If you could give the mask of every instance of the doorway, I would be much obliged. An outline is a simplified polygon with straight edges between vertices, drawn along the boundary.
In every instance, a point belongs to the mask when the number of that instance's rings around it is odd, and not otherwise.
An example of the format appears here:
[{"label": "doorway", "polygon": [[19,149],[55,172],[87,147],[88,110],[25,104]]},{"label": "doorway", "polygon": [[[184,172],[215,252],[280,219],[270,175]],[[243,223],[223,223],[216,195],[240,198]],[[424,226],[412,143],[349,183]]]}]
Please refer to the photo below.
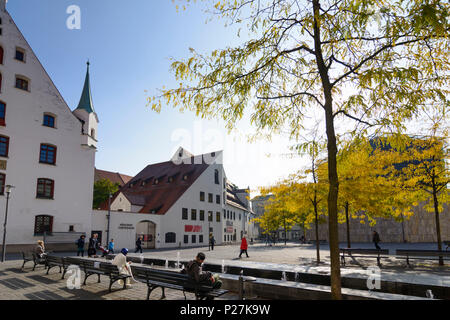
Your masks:
[{"label": "doorway", "polygon": [[136,240],[140,237],[142,237],[142,248],[145,249],[154,249],[155,247],[155,236],[156,224],[150,221],[142,221],[137,224],[136,231]]}]

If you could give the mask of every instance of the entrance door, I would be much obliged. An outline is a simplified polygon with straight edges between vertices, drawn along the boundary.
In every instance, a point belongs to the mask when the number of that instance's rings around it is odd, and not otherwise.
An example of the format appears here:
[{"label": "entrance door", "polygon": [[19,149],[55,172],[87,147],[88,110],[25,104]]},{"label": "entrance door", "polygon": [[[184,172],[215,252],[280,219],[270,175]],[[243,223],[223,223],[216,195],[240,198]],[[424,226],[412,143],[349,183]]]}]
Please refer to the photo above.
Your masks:
[{"label": "entrance door", "polygon": [[153,222],[147,221],[142,221],[137,224],[136,231],[137,232],[136,236],[136,240],[140,237],[142,237],[142,248],[147,249],[154,249],[155,247],[155,232],[156,226]]}]

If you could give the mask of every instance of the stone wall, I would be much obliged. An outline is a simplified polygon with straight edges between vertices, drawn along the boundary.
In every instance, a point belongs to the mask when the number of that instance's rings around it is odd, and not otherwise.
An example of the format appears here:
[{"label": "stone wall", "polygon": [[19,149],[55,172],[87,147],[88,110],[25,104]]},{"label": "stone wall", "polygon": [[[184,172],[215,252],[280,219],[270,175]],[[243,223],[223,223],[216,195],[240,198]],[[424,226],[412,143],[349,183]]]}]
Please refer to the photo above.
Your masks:
[{"label": "stone wall", "polygon": [[[403,229],[401,222],[397,222],[392,219],[377,219],[377,223],[372,228],[367,221],[363,225],[359,219],[350,219],[350,236],[351,242],[372,242],[372,231],[376,230],[379,234],[382,242],[402,242],[405,240],[412,243],[425,242],[436,242],[437,238],[436,231],[435,214],[427,212],[423,209],[423,206],[414,207],[414,215],[403,222]],[[450,211],[448,205],[444,205],[444,210],[440,213],[441,241],[450,241]],[[328,223],[319,224],[319,239],[328,241]],[[346,223],[339,224],[339,242],[346,242],[347,238]],[[306,231],[306,235],[307,239],[315,239],[315,234],[313,224],[310,229]]]}]

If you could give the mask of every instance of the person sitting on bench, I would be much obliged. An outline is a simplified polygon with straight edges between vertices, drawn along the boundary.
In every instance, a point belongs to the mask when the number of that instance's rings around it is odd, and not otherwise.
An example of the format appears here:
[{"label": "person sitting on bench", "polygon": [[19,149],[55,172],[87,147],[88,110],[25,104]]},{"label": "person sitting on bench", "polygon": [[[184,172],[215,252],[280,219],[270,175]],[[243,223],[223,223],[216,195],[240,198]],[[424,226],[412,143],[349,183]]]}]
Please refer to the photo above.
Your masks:
[{"label": "person sitting on bench", "polygon": [[[112,264],[117,266],[119,270],[119,273],[123,274],[128,275],[131,277],[131,281],[129,277],[126,280],[126,286],[129,287],[131,286],[131,283],[137,283],[137,282],[133,277],[130,265],[132,261],[128,262],[127,261],[126,256],[128,252],[128,248],[123,248],[120,253],[116,255],[112,262]],[[123,280],[118,280],[119,285],[123,285]]]},{"label": "person sitting on bench", "polygon": [[213,275],[213,274],[207,271],[202,271],[202,265],[206,257],[204,253],[201,252],[197,254],[196,258],[188,263],[186,269],[186,273],[193,279],[198,283],[209,285],[216,289],[221,288],[222,282],[217,274]]},{"label": "person sitting on bench", "polygon": [[45,248],[44,243],[42,240],[38,240],[37,243],[38,244],[35,250],[35,252],[38,257],[39,258],[43,258],[48,254],[45,252]]}]

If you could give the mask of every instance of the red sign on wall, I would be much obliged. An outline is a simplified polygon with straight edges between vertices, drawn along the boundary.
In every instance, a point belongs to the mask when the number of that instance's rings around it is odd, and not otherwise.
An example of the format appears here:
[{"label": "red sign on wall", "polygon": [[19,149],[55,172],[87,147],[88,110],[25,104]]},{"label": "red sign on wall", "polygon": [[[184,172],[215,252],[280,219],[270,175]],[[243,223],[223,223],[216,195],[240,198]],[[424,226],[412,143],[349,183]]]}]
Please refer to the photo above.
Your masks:
[{"label": "red sign on wall", "polygon": [[191,225],[185,225],[185,232],[202,232],[202,226],[200,225],[195,226]]}]

